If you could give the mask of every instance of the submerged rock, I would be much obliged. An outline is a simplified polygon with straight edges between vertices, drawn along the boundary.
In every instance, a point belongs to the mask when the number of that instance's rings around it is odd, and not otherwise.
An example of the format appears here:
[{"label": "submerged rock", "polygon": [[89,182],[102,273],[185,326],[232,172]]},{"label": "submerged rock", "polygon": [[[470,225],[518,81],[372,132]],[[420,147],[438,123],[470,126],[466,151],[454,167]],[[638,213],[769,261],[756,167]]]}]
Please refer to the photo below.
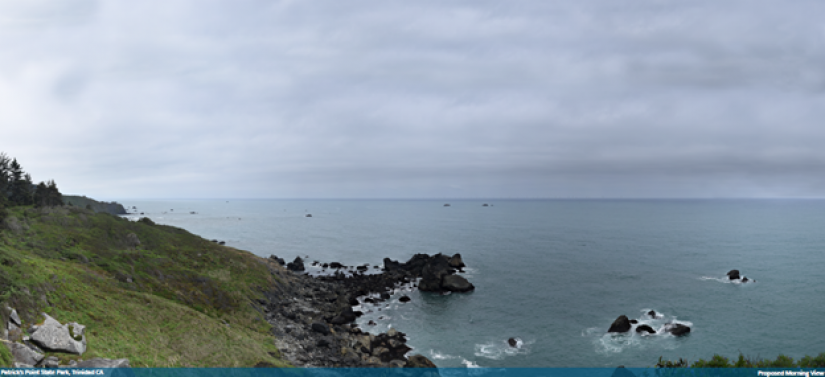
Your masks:
[{"label": "submerged rock", "polygon": [[639,327],[638,325],[635,331],[638,333],[646,332],[650,334],[653,334],[657,332],[654,329],[647,325],[640,325]]},{"label": "submerged rock", "polygon": [[621,315],[612,323],[608,331],[609,332],[627,332],[631,329],[631,325],[630,321],[627,316]]}]

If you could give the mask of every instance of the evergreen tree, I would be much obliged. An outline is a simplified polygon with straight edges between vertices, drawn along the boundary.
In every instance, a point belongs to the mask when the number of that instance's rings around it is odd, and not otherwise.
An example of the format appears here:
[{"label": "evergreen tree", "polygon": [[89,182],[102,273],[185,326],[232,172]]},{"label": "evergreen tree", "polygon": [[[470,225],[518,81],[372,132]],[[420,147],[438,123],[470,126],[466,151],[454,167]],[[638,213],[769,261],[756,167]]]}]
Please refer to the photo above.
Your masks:
[{"label": "evergreen tree", "polygon": [[43,207],[48,206],[48,189],[45,183],[41,181],[36,187],[35,192],[33,198],[35,207]]},{"label": "evergreen tree", "polygon": [[48,184],[48,198],[49,206],[61,206],[65,204],[62,199],[62,195],[59,191],[54,180],[50,180]]},{"label": "evergreen tree", "polygon": [[4,152],[0,152],[0,197],[6,198],[9,194],[8,190],[8,186],[10,179],[9,169],[9,165],[10,161],[8,157]]},{"label": "evergreen tree", "polygon": [[31,188],[32,184],[31,178],[29,174],[24,172],[21,165],[20,165],[15,158],[10,165],[10,171],[12,180],[9,188],[10,194],[9,198],[12,205],[30,205],[33,201]]}]

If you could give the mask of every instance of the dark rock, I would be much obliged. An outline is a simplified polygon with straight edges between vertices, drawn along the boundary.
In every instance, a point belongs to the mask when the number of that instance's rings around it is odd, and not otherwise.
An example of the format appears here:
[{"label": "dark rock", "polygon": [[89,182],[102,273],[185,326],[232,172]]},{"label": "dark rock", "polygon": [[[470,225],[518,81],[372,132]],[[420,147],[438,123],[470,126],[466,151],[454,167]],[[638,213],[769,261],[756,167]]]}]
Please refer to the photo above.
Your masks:
[{"label": "dark rock", "polygon": [[424,356],[419,354],[409,356],[405,365],[406,368],[437,368],[435,364],[430,360]]},{"label": "dark rock", "polygon": [[654,310],[649,310],[651,311],[647,312],[647,315],[653,318],[656,318],[657,314]]},{"label": "dark rock", "polygon": [[508,340],[508,344],[512,347],[517,348],[518,346],[518,340],[515,338],[509,338]]},{"label": "dark rock", "polygon": [[303,261],[300,257],[296,257],[294,261],[287,264],[287,269],[291,271],[304,271],[305,269]]},{"label": "dark rock", "polygon": [[691,328],[687,326],[680,324],[673,324],[667,328],[667,331],[674,335],[675,336],[683,336],[687,334],[691,331]]},{"label": "dark rock", "polygon": [[630,323],[633,324],[637,324],[638,322],[638,320],[634,319],[630,320]]},{"label": "dark rock", "polygon": [[384,300],[390,299],[391,297],[391,295],[390,294],[386,292],[382,292],[380,295],[380,298]]},{"label": "dark rock", "polygon": [[426,265],[423,266],[421,274],[422,278],[418,287],[420,291],[438,292],[442,290],[442,286],[441,285],[443,277],[452,273],[453,271],[450,267],[447,259],[438,254],[429,260]]},{"label": "dark rock", "polygon": [[374,326],[377,324],[372,320],[371,320],[366,324],[370,326]]},{"label": "dark rock", "polygon": [[411,298],[405,295],[399,298],[399,302],[407,302],[411,301]]},{"label": "dark rock", "polygon": [[728,272],[727,275],[731,281],[732,280],[738,279],[740,278],[740,274],[739,270],[732,270]]},{"label": "dark rock", "polygon": [[341,269],[339,268],[344,268],[345,266],[338,262],[331,262],[329,265],[330,268]]},{"label": "dark rock", "polygon": [[310,214],[306,214],[305,217],[312,217],[312,215]]},{"label": "dark rock", "polygon": [[383,263],[384,261],[384,271],[392,271],[396,270],[400,268],[400,264],[398,261],[394,261],[389,258],[384,258]]},{"label": "dark rock", "polygon": [[490,206],[486,203],[485,203],[481,206],[486,207]]},{"label": "dark rock", "polygon": [[657,332],[654,329],[647,325],[640,325],[639,327],[638,325],[635,331],[638,333],[646,332],[652,334]]},{"label": "dark rock", "polygon": [[325,324],[317,322],[311,324],[311,329],[314,331],[319,333],[323,335],[328,335],[330,334],[329,327]]},{"label": "dark rock", "polygon": [[463,262],[461,255],[457,253],[457,254],[453,255],[449,260],[449,266],[455,268],[462,268],[466,266]]},{"label": "dark rock", "polygon": [[217,243],[220,245],[225,245],[225,241],[221,241]]},{"label": "dark rock", "polygon": [[329,347],[331,343],[330,342],[330,341],[325,338],[321,338],[316,342],[316,346],[320,348],[323,347]]},{"label": "dark rock", "polygon": [[626,332],[631,329],[631,325],[629,320],[627,316],[621,315],[613,322],[608,331],[609,332]]},{"label": "dark rock", "polygon": [[750,280],[746,277],[744,277],[741,279],[741,283],[742,282],[744,283],[749,281]]},{"label": "dark rock", "polygon": [[474,290],[474,286],[470,283],[464,278],[460,276],[456,275],[448,275],[443,277],[442,284],[442,289],[453,292],[466,292]]}]

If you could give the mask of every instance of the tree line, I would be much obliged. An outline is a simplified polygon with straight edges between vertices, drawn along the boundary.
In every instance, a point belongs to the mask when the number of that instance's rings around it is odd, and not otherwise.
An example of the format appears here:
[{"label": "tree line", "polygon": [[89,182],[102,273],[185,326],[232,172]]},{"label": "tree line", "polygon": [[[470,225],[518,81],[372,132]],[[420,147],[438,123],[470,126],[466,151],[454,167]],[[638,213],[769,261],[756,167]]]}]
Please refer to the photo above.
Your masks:
[{"label": "tree line", "polygon": [[47,182],[41,182],[36,185],[33,182],[30,174],[25,172],[16,158],[10,158],[5,152],[0,152],[0,220],[5,216],[5,208],[15,206],[20,206],[33,205],[36,207],[47,207],[63,205],[62,195],[58,189],[53,179]]}]

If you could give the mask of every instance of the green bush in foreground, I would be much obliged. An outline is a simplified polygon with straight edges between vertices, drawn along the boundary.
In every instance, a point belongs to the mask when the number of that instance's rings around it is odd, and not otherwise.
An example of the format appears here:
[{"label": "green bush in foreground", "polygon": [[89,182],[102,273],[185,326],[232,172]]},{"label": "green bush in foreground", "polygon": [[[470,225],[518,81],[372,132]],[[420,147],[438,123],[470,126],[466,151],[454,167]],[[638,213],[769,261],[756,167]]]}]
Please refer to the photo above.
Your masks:
[{"label": "green bush in foreground", "polygon": [[750,359],[741,354],[738,357],[734,362],[723,356],[716,354],[709,360],[700,359],[690,364],[685,360],[681,358],[677,361],[664,360],[660,357],[656,367],[661,368],[684,368],[688,367],[697,368],[821,368],[825,367],[825,353],[820,353],[817,357],[805,356],[795,362],[793,358],[785,355],[779,355],[775,360],[763,359]]}]

